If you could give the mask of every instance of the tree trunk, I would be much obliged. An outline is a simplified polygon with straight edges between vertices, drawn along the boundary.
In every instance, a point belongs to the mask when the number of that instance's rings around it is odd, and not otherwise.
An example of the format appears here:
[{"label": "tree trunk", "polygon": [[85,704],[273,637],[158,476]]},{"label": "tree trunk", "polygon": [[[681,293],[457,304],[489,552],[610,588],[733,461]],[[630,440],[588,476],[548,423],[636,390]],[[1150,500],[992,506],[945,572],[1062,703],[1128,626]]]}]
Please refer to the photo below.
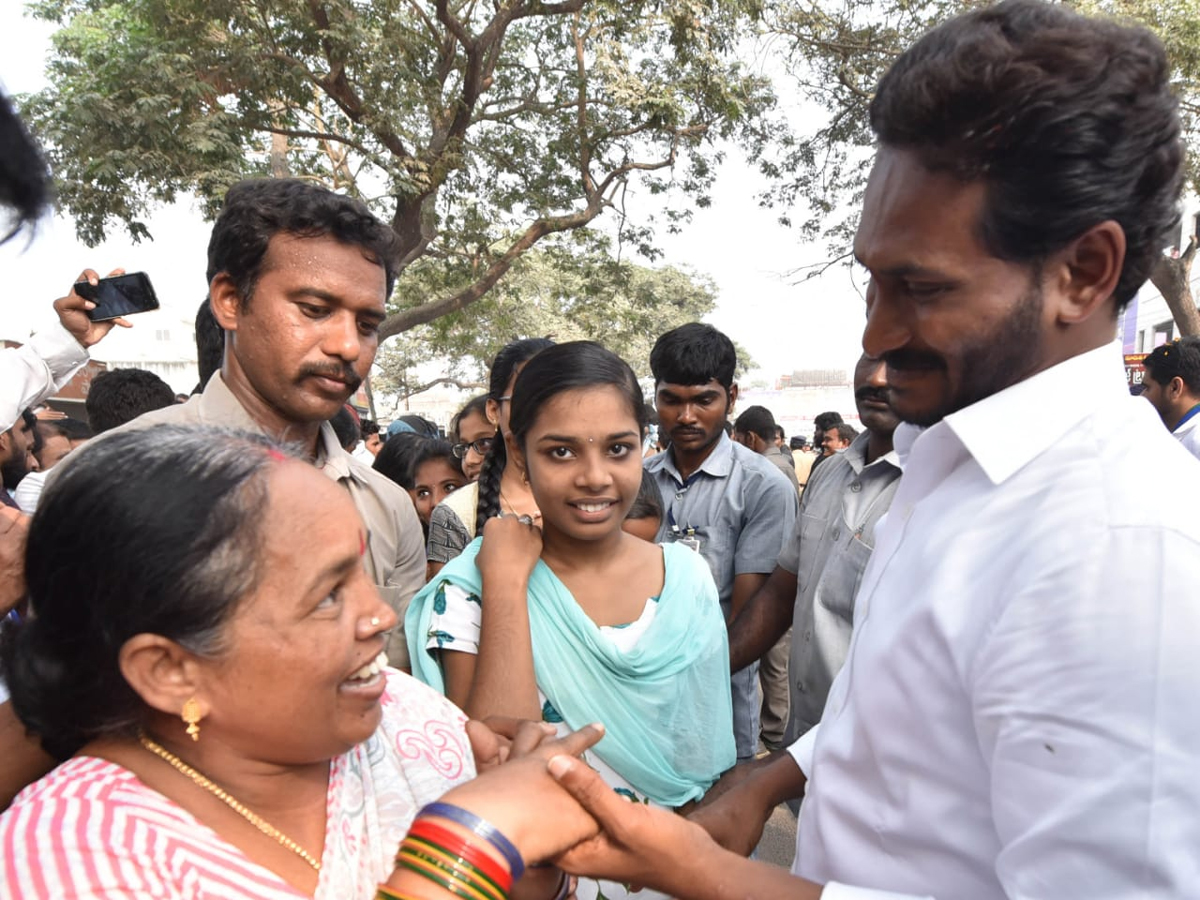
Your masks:
[{"label": "tree trunk", "polygon": [[1194,235],[1178,258],[1163,255],[1150,273],[1150,281],[1163,297],[1175,321],[1179,335],[1184,336],[1200,334],[1200,312],[1197,308],[1191,287],[1190,272],[1197,247],[1197,239]]}]

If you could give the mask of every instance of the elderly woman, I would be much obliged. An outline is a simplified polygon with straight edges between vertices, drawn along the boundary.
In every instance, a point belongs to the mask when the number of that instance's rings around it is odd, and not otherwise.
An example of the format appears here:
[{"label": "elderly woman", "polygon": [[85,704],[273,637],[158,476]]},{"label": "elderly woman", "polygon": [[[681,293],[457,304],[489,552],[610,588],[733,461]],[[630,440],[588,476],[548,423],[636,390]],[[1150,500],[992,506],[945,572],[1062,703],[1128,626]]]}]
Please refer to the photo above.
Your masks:
[{"label": "elderly woman", "polygon": [[[497,789],[479,781],[450,793],[442,805],[419,815],[419,809],[475,776],[475,764],[462,713],[434,692],[384,665],[384,634],[396,621],[363,569],[364,528],[345,492],[313,468],[258,436],[205,429],[162,427],[113,437],[81,451],[78,460],[46,491],[28,536],[27,583],[33,613],[6,642],[4,672],[18,716],[62,765],[22,792],[0,820],[0,884],[21,897],[212,897],[275,898],[306,896],[339,900],[390,895],[385,881],[408,897],[436,898],[465,884],[491,900],[502,900],[525,863],[566,846],[574,829],[583,835],[593,824],[561,791],[547,791],[539,815],[554,814],[557,846],[526,825],[516,796],[546,777],[544,758],[508,764],[509,776]],[[517,887],[527,897],[550,897],[561,888],[556,869],[540,870]],[[597,737],[591,733],[556,751],[577,752]],[[455,868],[454,858],[473,860],[474,869]]]}]

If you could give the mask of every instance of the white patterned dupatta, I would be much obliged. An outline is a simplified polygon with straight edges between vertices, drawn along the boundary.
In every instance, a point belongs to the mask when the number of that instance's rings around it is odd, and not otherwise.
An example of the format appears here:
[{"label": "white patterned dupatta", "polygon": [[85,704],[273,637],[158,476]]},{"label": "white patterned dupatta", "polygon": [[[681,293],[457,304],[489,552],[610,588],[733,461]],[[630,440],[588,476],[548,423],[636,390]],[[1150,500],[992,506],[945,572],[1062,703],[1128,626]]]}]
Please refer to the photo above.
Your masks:
[{"label": "white patterned dupatta", "polygon": [[440,694],[403,673],[388,668],[381,726],[371,738],[332,762],[328,795],[327,831],[316,900],[371,900],[378,885],[393,872],[395,852],[419,809],[475,775],[474,759],[465,730],[466,716]]}]

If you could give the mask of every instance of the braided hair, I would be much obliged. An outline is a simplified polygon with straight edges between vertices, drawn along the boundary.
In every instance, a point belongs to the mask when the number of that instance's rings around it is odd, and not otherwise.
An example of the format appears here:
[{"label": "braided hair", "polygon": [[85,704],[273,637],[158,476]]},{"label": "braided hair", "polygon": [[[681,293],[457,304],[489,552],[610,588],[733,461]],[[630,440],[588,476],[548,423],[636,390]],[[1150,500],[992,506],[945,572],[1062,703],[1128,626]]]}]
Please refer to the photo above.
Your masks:
[{"label": "braided hair", "polygon": [[[476,520],[476,536],[480,535],[487,520],[500,514],[500,482],[507,463],[507,454],[503,434],[498,434],[483,462],[478,481],[478,498]],[[538,353],[554,345],[553,341],[546,338],[533,338],[513,341],[502,348],[493,361],[490,371],[487,399],[499,404],[518,366],[527,362]]]}]

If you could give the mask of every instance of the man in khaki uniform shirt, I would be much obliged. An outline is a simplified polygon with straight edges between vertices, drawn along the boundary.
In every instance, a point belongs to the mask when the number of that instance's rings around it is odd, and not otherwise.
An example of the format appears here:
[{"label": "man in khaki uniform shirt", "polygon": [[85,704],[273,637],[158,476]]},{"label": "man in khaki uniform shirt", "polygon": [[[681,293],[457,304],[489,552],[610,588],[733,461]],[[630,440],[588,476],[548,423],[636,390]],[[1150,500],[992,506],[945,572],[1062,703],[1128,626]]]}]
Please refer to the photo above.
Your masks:
[{"label": "man in khaki uniform shirt", "polygon": [[378,331],[395,278],[394,234],[357,201],[291,178],[245,181],[231,188],[211,236],[208,253],[209,303],[226,335],[222,369],[213,375],[203,392],[183,404],[147,413],[118,430],[166,424],[201,424],[259,431],[285,442],[298,444],[318,468],[347,489],[367,529],[365,564],[386,602],[396,611],[400,621],[388,637],[387,655],[392,666],[409,669],[402,619],[413,594],[424,585],[425,561],[423,532],[407,492],[343,451],[329,422],[369,372],[378,344]]}]

